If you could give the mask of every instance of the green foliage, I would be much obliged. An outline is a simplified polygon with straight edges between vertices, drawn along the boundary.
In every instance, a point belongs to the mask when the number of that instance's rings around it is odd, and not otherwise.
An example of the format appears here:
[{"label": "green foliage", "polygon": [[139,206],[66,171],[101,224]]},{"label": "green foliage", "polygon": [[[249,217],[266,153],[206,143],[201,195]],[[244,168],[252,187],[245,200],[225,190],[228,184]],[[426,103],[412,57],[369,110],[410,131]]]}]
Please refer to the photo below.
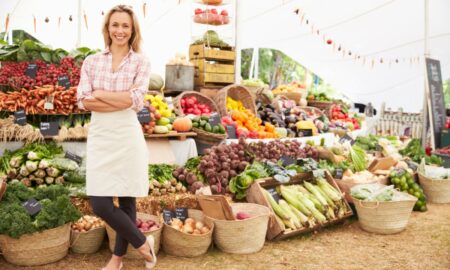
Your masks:
[{"label": "green foliage", "polygon": [[37,215],[33,224],[37,230],[41,231],[58,227],[70,222],[78,220],[81,216],[80,212],[71,204],[70,199],[67,195],[62,195],[53,200],[45,199],[40,201],[42,208],[40,212]]},{"label": "green foliage", "polygon": [[57,199],[60,196],[65,195],[69,195],[69,190],[63,186],[61,185],[50,185],[43,188],[40,188],[36,189],[35,199],[37,200],[41,200],[48,199],[52,201]]},{"label": "green foliage", "polygon": [[0,205],[0,234],[4,234],[14,238],[19,238],[21,235],[35,232],[36,228],[32,224],[32,218],[28,214],[24,207],[23,207],[18,203],[12,203],[2,202]]},{"label": "green foliage", "polygon": [[25,201],[26,201],[34,196],[35,194],[34,190],[28,188],[23,184],[19,182],[17,183],[12,183],[8,184],[7,191],[4,195],[3,201],[9,203],[19,203]]}]

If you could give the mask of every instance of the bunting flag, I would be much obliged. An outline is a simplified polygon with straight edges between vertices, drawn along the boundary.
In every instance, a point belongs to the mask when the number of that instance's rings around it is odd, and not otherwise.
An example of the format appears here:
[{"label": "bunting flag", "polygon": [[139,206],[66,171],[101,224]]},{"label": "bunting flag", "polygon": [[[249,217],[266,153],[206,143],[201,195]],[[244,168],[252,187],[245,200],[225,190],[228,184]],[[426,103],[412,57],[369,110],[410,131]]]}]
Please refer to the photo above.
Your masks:
[{"label": "bunting flag", "polygon": [[145,1],[143,4],[143,13],[144,19],[146,16],[146,7],[147,3]]}]

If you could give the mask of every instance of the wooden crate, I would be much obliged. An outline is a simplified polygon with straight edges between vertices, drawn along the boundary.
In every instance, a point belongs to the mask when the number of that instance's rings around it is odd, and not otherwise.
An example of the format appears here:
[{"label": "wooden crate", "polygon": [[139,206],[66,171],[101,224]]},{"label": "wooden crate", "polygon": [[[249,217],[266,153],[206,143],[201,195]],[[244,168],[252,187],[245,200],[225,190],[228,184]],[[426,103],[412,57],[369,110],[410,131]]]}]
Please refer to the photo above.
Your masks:
[{"label": "wooden crate", "polygon": [[233,47],[212,47],[214,46],[209,47],[205,44],[197,44],[199,45],[191,44],[189,50],[189,54],[190,60],[197,59],[217,60],[220,61],[234,61],[235,59],[235,52]]},{"label": "wooden crate", "polygon": [[206,88],[200,87],[199,90],[200,93],[203,94],[212,99],[214,99],[214,98],[221,88]]},{"label": "wooden crate", "polygon": [[204,73],[215,73],[230,74],[234,74],[235,72],[235,68],[234,64],[227,63],[214,61],[210,61],[205,59],[194,59],[190,61],[193,63],[195,67],[197,72]]},{"label": "wooden crate", "polygon": [[200,73],[200,72],[195,74],[194,82],[195,86],[223,86],[234,83],[234,74],[211,73]]},{"label": "wooden crate", "polygon": [[[265,179],[260,179],[254,182],[247,192],[247,201],[253,203],[260,204],[269,207],[271,210],[271,215],[269,221],[269,227],[267,233],[267,240],[282,240],[296,235],[308,233],[342,221],[353,215],[353,213],[348,203],[345,202],[348,209],[349,209],[342,218],[329,221],[322,225],[318,224],[311,228],[305,228],[294,230],[286,230],[283,224],[279,224],[269,203],[262,192],[261,188],[273,188],[282,184],[271,178],[263,178]],[[301,183],[305,180],[311,179],[313,175],[304,173],[292,178],[290,182],[286,183],[288,185]],[[340,190],[333,178],[327,171],[325,179],[340,192]]]}]

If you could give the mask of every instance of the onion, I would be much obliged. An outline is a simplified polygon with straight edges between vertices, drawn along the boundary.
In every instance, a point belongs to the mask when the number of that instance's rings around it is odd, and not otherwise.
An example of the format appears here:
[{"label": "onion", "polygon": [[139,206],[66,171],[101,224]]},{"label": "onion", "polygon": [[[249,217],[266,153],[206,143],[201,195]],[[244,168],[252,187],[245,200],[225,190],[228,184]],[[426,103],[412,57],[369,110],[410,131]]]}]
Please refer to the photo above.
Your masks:
[{"label": "onion", "polygon": [[195,227],[197,230],[201,230],[204,226],[203,222],[199,221],[195,223]]},{"label": "onion", "polygon": [[183,232],[185,233],[192,234],[193,232],[193,227],[189,224],[185,224],[183,228]]},{"label": "onion", "polygon": [[200,230],[202,234],[205,234],[209,232],[209,228],[206,226],[205,226]]},{"label": "onion", "polygon": [[202,234],[200,230],[196,229],[195,229],[192,234],[195,235],[201,235]]},{"label": "onion", "polygon": [[195,226],[195,220],[192,218],[187,218],[184,223],[186,224],[190,224],[192,228],[193,227]]}]

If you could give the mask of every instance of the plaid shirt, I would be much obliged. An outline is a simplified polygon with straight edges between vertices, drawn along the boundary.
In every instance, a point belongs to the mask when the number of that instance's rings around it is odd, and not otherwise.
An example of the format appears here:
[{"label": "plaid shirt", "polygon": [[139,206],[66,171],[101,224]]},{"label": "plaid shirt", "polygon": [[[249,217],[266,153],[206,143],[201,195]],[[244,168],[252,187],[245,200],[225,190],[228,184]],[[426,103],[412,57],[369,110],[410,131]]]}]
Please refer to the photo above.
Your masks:
[{"label": "plaid shirt", "polygon": [[82,101],[85,99],[92,99],[92,91],[97,90],[102,90],[114,92],[129,91],[132,99],[133,104],[131,108],[136,111],[142,110],[145,95],[149,86],[150,68],[149,60],[144,56],[134,52],[131,48],[128,54],[123,59],[116,72],[112,71],[112,55],[108,48],[102,52],[87,57],[84,61],[81,69],[80,80],[77,90],[77,99],[79,108],[84,109]]}]

